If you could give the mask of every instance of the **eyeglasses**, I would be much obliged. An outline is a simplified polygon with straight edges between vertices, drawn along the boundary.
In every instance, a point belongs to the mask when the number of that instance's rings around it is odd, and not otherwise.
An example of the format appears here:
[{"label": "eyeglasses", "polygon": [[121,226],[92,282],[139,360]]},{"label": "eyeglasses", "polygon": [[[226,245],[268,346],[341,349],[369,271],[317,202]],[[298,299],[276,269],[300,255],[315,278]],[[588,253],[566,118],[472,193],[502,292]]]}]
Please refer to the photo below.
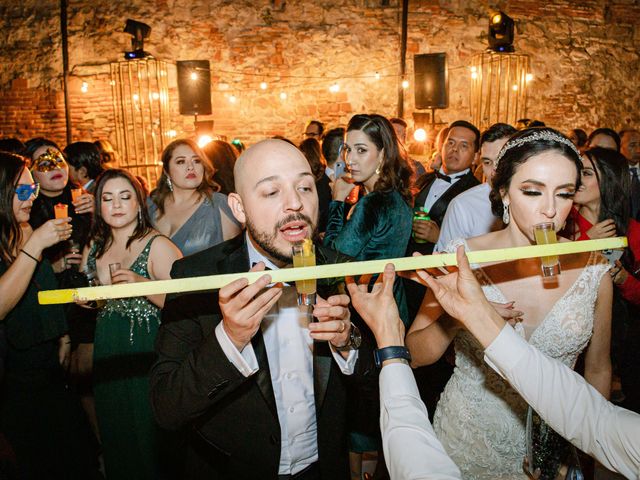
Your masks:
[{"label": "eyeglasses", "polygon": [[50,148],[44,153],[39,156],[33,163],[31,169],[42,173],[48,172],[56,169],[63,168],[66,163],[62,154],[58,151],[54,149]]},{"label": "eyeglasses", "polygon": [[23,184],[16,187],[15,192],[17,196],[19,201],[27,201],[33,194],[37,198],[39,193],[40,187],[39,183],[34,183],[30,185]]},{"label": "eyeglasses", "polygon": [[316,132],[304,132],[303,136],[304,135],[306,137],[313,138],[320,137],[320,133]]}]

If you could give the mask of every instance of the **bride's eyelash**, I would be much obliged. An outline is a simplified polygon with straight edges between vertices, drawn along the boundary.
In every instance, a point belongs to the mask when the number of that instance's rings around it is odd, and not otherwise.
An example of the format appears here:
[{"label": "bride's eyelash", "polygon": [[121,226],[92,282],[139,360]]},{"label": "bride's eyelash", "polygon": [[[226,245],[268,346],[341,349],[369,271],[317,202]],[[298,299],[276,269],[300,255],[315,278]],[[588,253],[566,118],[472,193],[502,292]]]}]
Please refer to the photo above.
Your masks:
[{"label": "bride's eyelash", "polygon": [[573,199],[575,195],[575,192],[562,192],[564,193],[559,193],[558,196],[568,199]]},{"label": "bride's eyelash", "polygon": [[541,192],[534,190],[524,189],[520,189],[523,194],[529,196],[536,196],[541,195]]}]

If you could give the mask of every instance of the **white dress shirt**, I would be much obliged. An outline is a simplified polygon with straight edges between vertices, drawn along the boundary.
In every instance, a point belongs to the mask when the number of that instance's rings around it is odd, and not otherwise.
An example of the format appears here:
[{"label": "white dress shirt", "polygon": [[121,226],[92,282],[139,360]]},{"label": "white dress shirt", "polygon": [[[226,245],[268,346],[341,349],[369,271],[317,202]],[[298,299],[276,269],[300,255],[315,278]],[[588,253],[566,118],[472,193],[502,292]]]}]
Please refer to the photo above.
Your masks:
[{"label": "white dress shirt", "polygon": [[[640,479],[640,415],[611,404],[578,374],[563,364],[544,355],[520,336],[507,324],[485,351],[485,361],[507,380],[551,427],[577,447],[595,458],[606,467],[632,479]],[[429,423],[426,409],[420,398],[410,366],[394,362],[383,367],[380,377],[381,416],[380,421],[385,456],[391,480],[418,479],[459,479],[461,474],[446,454]]]},{"label": "white dress shirt", "polygon": [[442,223],[438,240],[434,248],[435,253],[443,251],[452,240],[462,238],[467,239],[491,232],[499,222],[499,218],[492,214],[489,196],[492,187],[487,183],[483,183],[463,192],[455,197],[449,204]]},{"label": "white dress shirt", "polygon": [[[459,172],[450,175],[451,179],[450,183],[440,178],[435,179],[430,188],[424,206],[426,211],[429,211],[439,198],[462,177],[468,173],[470,170],[469,168]],[[441,174],[446,175],[442,168],[438,169]]]},{"label": "white dress shirt", "polygon": [[325,174],[332,182],[335,181],[335,170],[327,165],[325,168]]},{"label": "white dress shirt", "polygon": [[[261,323],[261,330],[263,335],[281,431],[281,451],[279,467],[279,475],[295,474],[318,460],[317,427],[314,392],[313,361],[313,340],[309,334],[308,325],[311,317],[297,306],[296,287],[285,285],[282,296],[274,307],[270,310]],[[240,352],[230,340],[221,321],[215,329],[216,336],[225,355],[242,374],[247,377],[257,372],[259,367],[251,342]],[[358,351],[351,351],[346,360],[332,348],[334,359],[344,374],[353,374]],[[267,267],[273,270],[279,269],[258,252],[247,237],[247,243],[250,263],[264,262]]]}]

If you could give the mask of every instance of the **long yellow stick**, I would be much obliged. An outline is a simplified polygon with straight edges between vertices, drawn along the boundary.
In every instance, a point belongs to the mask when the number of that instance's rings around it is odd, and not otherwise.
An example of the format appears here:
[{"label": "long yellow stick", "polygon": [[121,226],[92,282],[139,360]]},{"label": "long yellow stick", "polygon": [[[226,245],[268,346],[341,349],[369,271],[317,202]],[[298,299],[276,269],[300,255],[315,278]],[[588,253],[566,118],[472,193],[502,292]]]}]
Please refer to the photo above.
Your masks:
[{"label": "long yellow stick", "polygon": [[[85,301],[198,291],[218,289],[240,278],[246,278],[251,284],[266,272],[245,272],[239,273],[145,282],[139,283],[43,291],[38,294],[39,304],[57,304],[70,303],[76,300]],[[383,271],[386,264],[393,263],[397,271],[402,271],[443,267],[456,265],[456,254],[441,254],[422,256],[334,264],[310,267],[291,268],[269,271],[273,282],[291,282],[299,280],[329,278],[379,273]],[[469,261],[476,264],[506,261],[545,256],[561,255],[600,250],[623,248],[627,246],[626,236],[613,238],[501,249],[467,252]]]}]

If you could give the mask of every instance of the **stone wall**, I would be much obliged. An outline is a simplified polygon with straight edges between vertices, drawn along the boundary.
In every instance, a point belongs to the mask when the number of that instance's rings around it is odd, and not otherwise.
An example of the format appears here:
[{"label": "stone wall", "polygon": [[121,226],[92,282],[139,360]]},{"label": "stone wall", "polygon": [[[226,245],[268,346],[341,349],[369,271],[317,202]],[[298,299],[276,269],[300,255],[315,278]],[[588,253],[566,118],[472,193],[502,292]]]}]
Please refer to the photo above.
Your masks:
[{"label": "stone wall", "polygon": [[[142,20],[153,28],[144,48],[158,58],[174,64],[177,60],[210,59],[212,67],[212,98],[215,133],[252,142],[265,136],[284,135],[298,141],[307,120],[317,117],[330,125],[345,124],[353,113],[374,112],[396,116],[398,106],[401,2],[390,0],[171,0],[116,2],[77,0],[69,1],[70,107],[73,141],[114,137],[114,116],[108,63],[122,59],[122,52],[130,47],[130,36],[122,32],[126,18]],[[436,112],[439,123],[469,117],[470,60],[487,47],[488,15],[493,8],[501,8],[516,21],[516,50],[530,55],[533,79],[530,83],[528,115],[561,129],[640,125],[640,2],[636,0],[553,0],[547,1],[411,0],[409,10],[407,62],[408,78],[412,79],[412,55],[446,51],[449,65],[450,108]],[[62,88],[62,59],[58,0],[0,0],[0,107],[0,135],[27,138],[41,134],[65,143],[65,118]],[[178,115],[176,80],[172,74],[169,91],[171,128],[180,136],[193,134],[193,118]],[[405,117],[410,119],[414,108],[412,85],[405,93]],[[340,91],[331,93],[328,87],[337,81]],[[259,88],[262,81],[268,84],[267,91]]]}]

